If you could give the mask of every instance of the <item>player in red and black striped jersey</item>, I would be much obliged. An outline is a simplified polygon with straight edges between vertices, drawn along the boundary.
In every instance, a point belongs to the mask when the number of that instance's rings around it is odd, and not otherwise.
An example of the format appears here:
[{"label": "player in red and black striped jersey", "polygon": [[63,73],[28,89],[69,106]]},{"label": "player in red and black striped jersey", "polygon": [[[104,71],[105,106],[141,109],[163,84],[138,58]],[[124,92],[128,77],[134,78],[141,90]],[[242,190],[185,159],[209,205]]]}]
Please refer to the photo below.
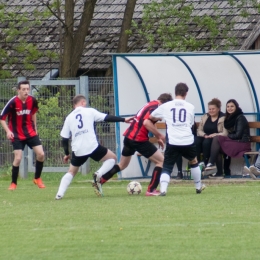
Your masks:
[{"label": "player in red and black striped jersey", "polygon": [[[12,169],[12,181],[9,190],[13,190],[16,189],[18,176],[19,172],[19,167],[22,157],[22,152],[26,144],[36,153],[36,167],[34,183],[40,188],[45,188],[45,187],[41,179],[41,174],[43,166],[44,158],[44,152],[42,147],[41,142],[37,134],[36,121],[36,112],[38,111],[38,107],[37,100],[29,94],[30,89],[30,85],[29,81],[25,80],[18,83],[17,90],[17,96],[15,96],[9,100],[1,112],[0,117],[1,124],[5,131],[6,131],[7,137],[12,143],[14,151],[14,159]],[[8,123],[5,122],[7,118]]]},{"label": "player in red and black striped jersey", "polygon": [[155,163],[155,167],[153,171],[151,180],[146,193],[146,196],[150,196],[159,195],[159,193],[156,189],[159,183],[164,158],[162,154],[155,145],[149,142],[149,131],[153,133],[158,139],[159,146],[164,147],[164,141],[165,137],[160,133],[154,125],[155,122],[152,122],[149,118],[150,114],[160,105],[164,103],[172,100],[172,96],[168,92],[160,95],[157,99],[149,102],[141,108],[128,128],[124,133],[124,146],[122,152],[121,158],[119,163],[114,166],[110,171],[103,175],[100,179],[101,185],[111,178],[116,173],[125,169],[129,165],[132,155],[137,151],[145,157],[150,159],[151,161]]}]

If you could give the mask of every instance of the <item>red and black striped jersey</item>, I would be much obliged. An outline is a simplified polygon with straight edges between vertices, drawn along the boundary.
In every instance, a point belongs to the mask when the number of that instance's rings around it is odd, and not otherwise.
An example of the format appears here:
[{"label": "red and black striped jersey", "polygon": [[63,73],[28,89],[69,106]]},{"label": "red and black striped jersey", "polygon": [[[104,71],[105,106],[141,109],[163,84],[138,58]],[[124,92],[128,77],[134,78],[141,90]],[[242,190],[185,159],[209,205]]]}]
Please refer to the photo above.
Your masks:
[{"label": "red and black striped jersey", "polygon": [[126,130],[123,135],[128,138],[135,141],[145,141],[149,140],[149,136],[148,135],[149,131],[143,125],[144,120],[149,118],[150,114],[159,106],[159,102],[156,100],[154,100],[149,102],[139,110],[135,117],[133,121],[130,125]]},{"label": "red and black striped jersey", "polygon": [[29,95],[25,101],[24,103],[18,96],[14,97],[8,101],[8,102],[3,109],[1,113],[0,118],[2,120],[6,120],[6,117],[8,120],[8,125],[9,129],[13,132],[14,136],[14,140],[24,140],[28,138],[33,137],[37,135],[32,117],[38,110],[38,105],[37,100],[33,97]]}]

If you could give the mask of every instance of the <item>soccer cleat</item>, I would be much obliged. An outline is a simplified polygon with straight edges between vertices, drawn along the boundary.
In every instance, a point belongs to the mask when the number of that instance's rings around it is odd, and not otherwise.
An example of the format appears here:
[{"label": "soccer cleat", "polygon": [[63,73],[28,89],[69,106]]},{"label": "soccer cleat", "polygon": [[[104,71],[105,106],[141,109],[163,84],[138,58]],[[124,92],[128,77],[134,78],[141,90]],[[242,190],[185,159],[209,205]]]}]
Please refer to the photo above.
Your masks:
[{"label": "soccer cleat", "polygon": [[62,198],[63,197],[57,194],[55,198],[55,200],[61,200]]},{"label": "soccer cleat", "polygon": [[260,169],[257,167],[253,165],[249,167],[250,173],[251,171],[254,175],[259,176],[260,174]]},{"label": "soccer cleat", "polygon": [[205,171],[212,170],[212,169],[216,169],[216,168],[215,164],[209,163],[208,163],[205,169]]},{"label": "soccer cleat", "polygon": [[44,183],[43,183],[41,178],[38,178],[33,180],[34,184],[38,186],[40,188],[45,188],[45,187]]},{"label": "soccer cleat", "polygon": [[9,190],[15,190],[17,186],[17,184],[13,183],[11,183],[8,189]]},{"label": "soccer cleat", "polygon": [[102,188],[102,184],[100,182],[100,177],[99,179],[96,173],[94,173],[93,176],[93,180],[92,187],[94,187],[94,191],[98,197],[102,197],[103,195]]},{"label": "soccer cleat", "polygon": [[203,184],[202,184],[200,189],[196,189],[196,193],[199,194],[207,187]]},{"label": "soccer cleat", "polygon": [[166,196],[166,192],[162,192],[157,196]]},{"label": "soccer cleat", "polygon": [[151,192],[147,191],[146,192],[145,196],[156,196],[160,195],[160,191],[159,193],[157,190],[155,190]]}]

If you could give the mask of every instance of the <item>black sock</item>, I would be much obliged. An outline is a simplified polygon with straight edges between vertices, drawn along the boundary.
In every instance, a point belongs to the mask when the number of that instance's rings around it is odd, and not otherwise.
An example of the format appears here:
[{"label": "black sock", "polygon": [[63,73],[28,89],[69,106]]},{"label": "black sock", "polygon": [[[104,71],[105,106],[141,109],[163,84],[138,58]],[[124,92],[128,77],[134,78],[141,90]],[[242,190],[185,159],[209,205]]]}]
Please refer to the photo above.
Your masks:
[{"label": "black sock", "polygon": [[113,175],[119,172],[120,171],[120,167],[116,164],[115,164],[112,169],[103,175],[102,174],[101,181],[102,184],[106,182],[113,177]]},{"label": "black sock", "polygon": [[19,166],[12,166],[12,183],[15,183],[17,186],[17,182],[19,171]]},{"label": "black sock", "polygon": [[153,171],[152,175],[151,180],[150,182],[147,190],[150,192],[154,191],[157,187],[159,185],[161,173],[162,172],[162,168],[157,166],[156,166]]},{"label": "black sock", "polygon": [[43,167],[43,162],[41,162],[37,160],[36,159],[35,174],[35,179],[37,179],[41,177],[41,175]]}]

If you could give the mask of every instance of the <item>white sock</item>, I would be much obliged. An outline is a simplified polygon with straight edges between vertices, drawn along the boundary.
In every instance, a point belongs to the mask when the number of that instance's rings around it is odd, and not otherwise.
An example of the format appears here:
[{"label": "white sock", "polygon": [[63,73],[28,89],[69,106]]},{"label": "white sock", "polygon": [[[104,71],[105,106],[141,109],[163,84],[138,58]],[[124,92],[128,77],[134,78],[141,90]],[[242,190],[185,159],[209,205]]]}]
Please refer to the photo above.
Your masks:
[{"label": "white sock", "polygon": [[58,196],[63,197],[65,193],[73,178],[73,175],[72,174],[68,172],[69,173],[67,173],[62,177],[58,191],[56,196]]},{"label": "white sock", "polygon": [[201,187],[201,171],[198,165],[197,167],[193,168],[191,166],[191,174],[193,178],[196,189],[200,189]]},{"label": "white sock", "polygon": [[97,177],[99,178],[104,174],[111,170],[115,164],[115,160],[113,159],[106,159],[108,160],[104,161],[101,167],[101,168],[96,171]]},{"label": "white sock", "polygon": [[167,192],[167,188],[170,181],[170,177],[169,174],[165,173],[162,173],[160,179],[160,191],[161,193],[165,192],[165,193]]}]

